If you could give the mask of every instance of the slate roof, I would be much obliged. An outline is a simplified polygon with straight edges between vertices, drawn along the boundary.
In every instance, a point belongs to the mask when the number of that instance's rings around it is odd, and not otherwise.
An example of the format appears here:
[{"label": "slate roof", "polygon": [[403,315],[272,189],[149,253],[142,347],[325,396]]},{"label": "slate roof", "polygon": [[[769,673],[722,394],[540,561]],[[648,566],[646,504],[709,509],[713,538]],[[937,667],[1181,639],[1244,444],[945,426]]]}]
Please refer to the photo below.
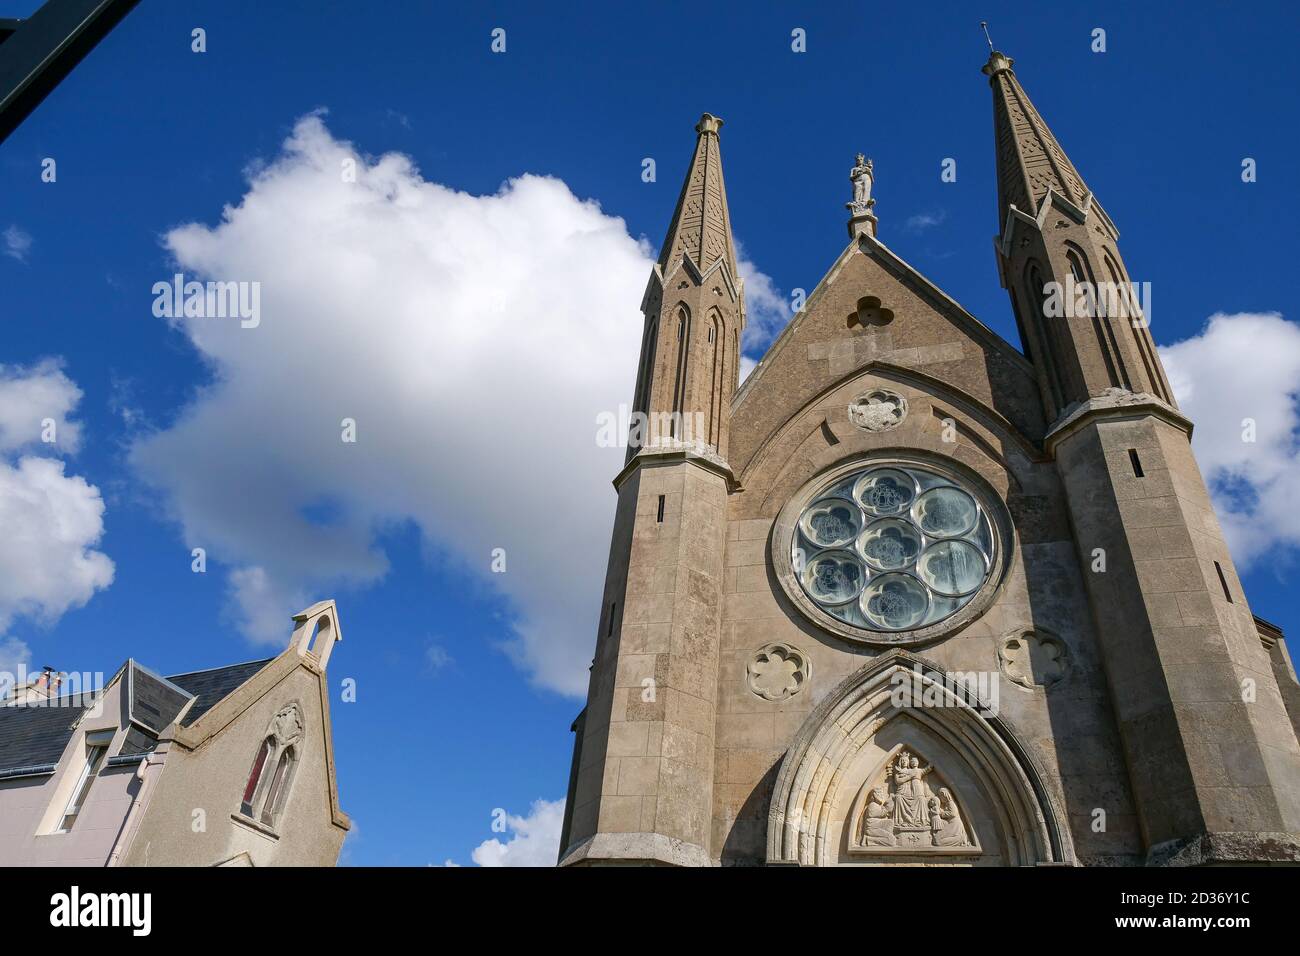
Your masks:
[{"label": "slate roof", "polygon": [[[72,736],[74,724],[84,711],[82,706],[0,706],[0,779],[26,771],[33,773],[53,771]],[[181,723],[187,727],[268,664],[273,658],[261,660],[172,676],[166,679],[197,698]],[[148,748],[143,745],[147,736],[142,733],[135,739],[129,739],[122,750],[127,753],[144,753]]]},{"label": "slate roof", "polygon": [[183,726],[190,726],[220,701],[269,664],[275,658],[270,658],[207,670],[172,676],[166,678],[197,698],[181,722]]},{"label": "slate roof", "polygon": [[0,706],[0,777],[22,770],[53,770],[61,756],[72,733],[72,725],[82,712],[82,708],[48,706],[44,707]]}]

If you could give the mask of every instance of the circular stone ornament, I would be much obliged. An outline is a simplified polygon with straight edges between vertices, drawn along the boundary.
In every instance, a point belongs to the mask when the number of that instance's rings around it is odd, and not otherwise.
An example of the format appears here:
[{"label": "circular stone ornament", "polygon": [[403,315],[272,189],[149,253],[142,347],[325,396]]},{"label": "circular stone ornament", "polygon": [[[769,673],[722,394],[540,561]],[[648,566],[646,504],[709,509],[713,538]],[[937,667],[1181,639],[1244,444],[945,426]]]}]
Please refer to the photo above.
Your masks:
[{"label": "circular stone ornament", "polygon": [[1008,562],[1002,542],[1010,540],[1010,522],[1000,501],[982,482],[941,461],[882,458],[841,465],[796,495],[781,512],[772,541],[774,567],[784,589],[799,609],[825,630],[855,641],[888,646],[918,644],[938,639],[974,619],[989,606]]}]

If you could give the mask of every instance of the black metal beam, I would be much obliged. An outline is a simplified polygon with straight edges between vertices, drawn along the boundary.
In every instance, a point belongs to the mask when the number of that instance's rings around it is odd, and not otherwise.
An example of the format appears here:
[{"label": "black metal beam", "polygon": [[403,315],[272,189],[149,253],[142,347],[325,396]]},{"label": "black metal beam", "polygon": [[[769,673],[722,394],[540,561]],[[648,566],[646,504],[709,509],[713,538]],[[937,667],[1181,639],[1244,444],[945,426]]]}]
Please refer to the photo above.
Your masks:
[{"label": "black metal beam", "polygon": [[31,17],[23,20],[0,20],[0,142],[4,141],[93,48],[138,4],[139,0],[47,0]]}]

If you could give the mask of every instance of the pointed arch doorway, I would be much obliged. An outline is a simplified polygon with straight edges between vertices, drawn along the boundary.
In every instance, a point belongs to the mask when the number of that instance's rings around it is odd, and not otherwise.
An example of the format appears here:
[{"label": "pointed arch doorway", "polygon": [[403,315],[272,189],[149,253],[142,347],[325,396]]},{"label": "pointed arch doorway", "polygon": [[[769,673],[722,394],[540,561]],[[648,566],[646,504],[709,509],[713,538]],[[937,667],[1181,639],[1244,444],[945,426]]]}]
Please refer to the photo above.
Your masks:
[{"label": "pointed arch doorway", "polygon": [[999,717],[989,713],[969,691],[930,660],[900,649],[876,657],[836,687],[808,717],[780,765],[769,812],[767,863],[803,865],[1030,865],[1074,863],[1064,816],[1027,749]]}]

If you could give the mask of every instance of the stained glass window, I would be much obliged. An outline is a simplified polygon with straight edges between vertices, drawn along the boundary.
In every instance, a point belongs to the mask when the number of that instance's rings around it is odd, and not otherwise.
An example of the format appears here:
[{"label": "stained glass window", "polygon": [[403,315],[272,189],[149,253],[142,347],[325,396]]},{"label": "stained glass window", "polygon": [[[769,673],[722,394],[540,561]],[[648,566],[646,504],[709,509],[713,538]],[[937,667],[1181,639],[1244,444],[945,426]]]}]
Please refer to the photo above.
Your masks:
[{"label": "stained glass window", "polygon": [[888,464],[867,467],[839,479],[819,493],[800,515],[792,542],[792,561],[804,592],[823,610],[848,624],[871,631],[898,632],[922,628],[949,618],[973,599],[991,575],[995,542],[992,524],[976,496],[951,477],[921,466]]}]

